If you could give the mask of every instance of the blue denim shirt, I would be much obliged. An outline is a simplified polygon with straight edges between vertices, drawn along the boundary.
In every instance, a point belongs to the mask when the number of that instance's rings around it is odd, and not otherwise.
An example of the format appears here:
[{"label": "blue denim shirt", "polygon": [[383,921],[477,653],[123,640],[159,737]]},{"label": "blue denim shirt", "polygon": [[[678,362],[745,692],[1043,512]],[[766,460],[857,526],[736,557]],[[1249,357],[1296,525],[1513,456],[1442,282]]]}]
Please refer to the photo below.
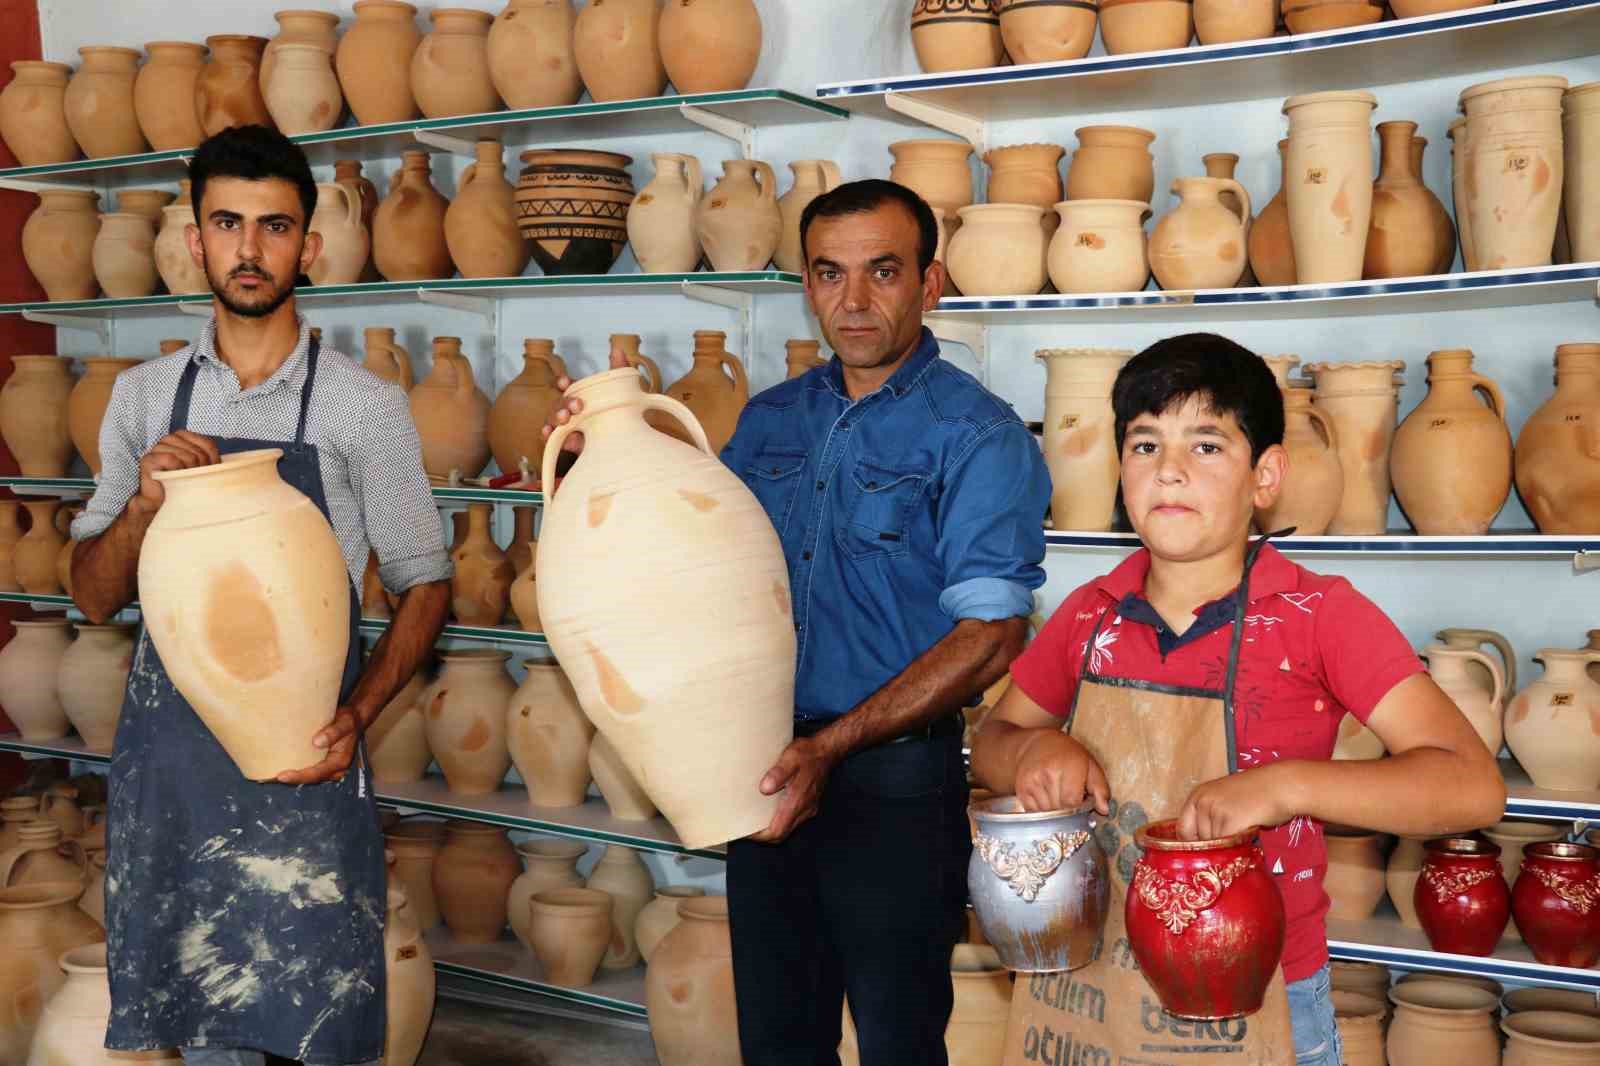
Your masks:
[{"label": "blue denim shirt", "polygon": [[758,497],[780,535],[789,570],[797,643],[796,716],[831,717],[850,711],[949,633],[959,619],[999,620],[1032,612],[1032,590],[1043,584],[1043,521],[1052,486],[1039,447],[1014,412],[969,375],[939,357],[939,344],[926,328],[914,353],[880,389],[853,402],[847,396],[838,359],[752,397],[721,457]]}]

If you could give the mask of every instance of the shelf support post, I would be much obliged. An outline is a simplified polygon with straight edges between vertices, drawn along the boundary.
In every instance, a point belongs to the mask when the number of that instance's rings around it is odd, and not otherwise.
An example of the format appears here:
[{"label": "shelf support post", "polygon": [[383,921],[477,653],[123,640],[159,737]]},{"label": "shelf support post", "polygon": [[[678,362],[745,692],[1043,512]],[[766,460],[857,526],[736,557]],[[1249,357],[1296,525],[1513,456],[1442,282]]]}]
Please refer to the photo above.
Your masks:
[{"label": "shelf support post", "polygon": [[492,298],[445,291],[418,289],[416,295],[420,302],[449,308],[455,310],[478,315],[484,318],[490,331],[496,331],[498,318],[498,301]]},{"label": "shelf support post", "polygon": [[78,330],[95,333],[103,350],[109,348],[110,340],[109,326],[104,318],[73,314],[24,311],[21,314],[24,320],[61,329]]},{"label": "shelf support post", "polygon": [[703,283],[684,281],[681,285],[682,295],[688,299],[720,306],[734,311],[737,316],[737,330],[740,340],[738,356],[744,363],[747,370],[752,366],[753,319],[754,297],[751,293],[737,291]]},{"label": "shelf support post", "polygon": [[990,364],[988,349],[988,326],[981,323],[967,321],[947,314],[930,313],[924,316],[924,322],[937,339],[963,345],[971,350],[979,366],[981,381],[988,388]]},{"label": "shelf support post", "polygon": [[971,143],[980,155],[988,149],[987,123],[978,117],[940,105],[930,103],[913,95],[897,92],[890,92],[884,96],[884,102],[889,110],[961,138]]},{"label": "shelf support post", "polygon": [[755,127],[702,107],[686,103],[679,105],[679,111],[686,120],[720,135],[739,144],[742,159],[753,159],[755,151]]},{"label": "shelf support post", "polygon": [[434,149],[469,158],[475,158],[476,152],[475,142],[464,138],[449,135],[426,129],[414,128],[411,132],[414,139],[420,143]]}]

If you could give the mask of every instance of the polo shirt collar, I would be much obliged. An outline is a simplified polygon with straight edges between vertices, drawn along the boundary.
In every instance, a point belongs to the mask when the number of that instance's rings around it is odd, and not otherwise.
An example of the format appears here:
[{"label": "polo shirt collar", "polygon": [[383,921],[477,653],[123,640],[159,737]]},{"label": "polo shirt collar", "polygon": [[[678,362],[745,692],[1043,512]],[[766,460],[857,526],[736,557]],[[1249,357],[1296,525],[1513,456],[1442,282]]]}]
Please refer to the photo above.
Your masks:
[{"label": "polo shirt collar", "polygon": [[[917,385],[941,353],[939,342],[925,325],[921,331],[917,347],[881,388],[886,389],[897,398],[902,397]],[[850,398],[844,384],[842,370],[842,363],[836,355],[827,366],[823,379],[827,385],[835,394],[849,402]]]},{"label": "polo shirt collar", "polygon": [[[1269,542],[1261,548],[1250,575],[1249,596],[1251,603],[1285,592],[1293,591],[1298,586],[1298,568]],[[1149,549],[1142,548],[1132,554],[1110,572],[1096,579],[1094,586],[1114,603],[1119,603],[1130,595],[1142,598],[1150,566]],[[1231,592],[1222,599],[1232,599],[1235,593]]]},{"label": "polo shirt collar", "polygon": [[[246,392],[263,393],[287,386],[298,384],[303,377],[309,349],[310,333],[309,326],[304,316],[296,315],[299,333],[295,347],[283,364],[267,379]],[[202,366],[208,365],[221,369],[229,369],[217,354],[216,341],[216,319],[214,315],[204,325],[201,336],[191,348],[191,360]]]}]

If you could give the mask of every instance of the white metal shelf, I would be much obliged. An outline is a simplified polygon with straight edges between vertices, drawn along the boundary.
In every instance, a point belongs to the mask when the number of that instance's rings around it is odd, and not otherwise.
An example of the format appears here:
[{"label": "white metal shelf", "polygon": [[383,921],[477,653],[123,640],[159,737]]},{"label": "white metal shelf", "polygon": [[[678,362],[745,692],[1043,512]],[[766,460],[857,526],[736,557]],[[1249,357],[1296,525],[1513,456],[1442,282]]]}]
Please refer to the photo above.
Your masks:
[{"label": "white metal shelf", "polygon": [[1553,966],[1537,963],[1524,941],[1503,936],[1492,956],[1484,957],[1434,952],[1422,930],[1405,927],[1387,906],[1372,917],[1361,921],[1327,919],[1327,932],[1330,955],[1338,959],[1375,962],[1402,969],[1438,971],[1480,975],[1497,980],[1571,988],[1588,991],[1600,990],[1600,970]]},{"label": "white metal shelf", "polygon": [[[1590,568],[1600,557],[1600,533],[1585,535],[1545,535],[1532,531],[1493,532],[1479,536],[1427,536],[1397,531],[1381,536],[1291,536],[1272,540],[1273,545],[1286,554],[1317,556],[1401,556],[1411,558],[1488,558],[1513,559],[1565,557],[1574,560],[1579,569]],[[1141,546],[1136,533],[1063,531],[1047,530],[1044,537],[1049,548],[1126,552]]]},{"label": "white metal shelf", "polygon": [[508,934],[493,944],[460,944],[443,925],[424,934],[438,973],[465,977],[506,988],[532,992],[580,1005],[605,1009],[640,1018],[648,1017],[645,1005],[645,967],[641,965],[624,969],[600,969],[591,985],[579,988],[547,982],[536,957]]},{"label": "white metal shelf", "polygon": [[[450,487],[441,486],[431,489],[434,500],[442,506],[476,502],[503,503],[526,506],[543,506],[542,492],[517,489],[495,489],[470,486]],[[95,482],[89,478],[50,478],[0,477],[0,487],[8,488],[20,496],[59,496],[65,498],[83,498],[93,493]]]}]

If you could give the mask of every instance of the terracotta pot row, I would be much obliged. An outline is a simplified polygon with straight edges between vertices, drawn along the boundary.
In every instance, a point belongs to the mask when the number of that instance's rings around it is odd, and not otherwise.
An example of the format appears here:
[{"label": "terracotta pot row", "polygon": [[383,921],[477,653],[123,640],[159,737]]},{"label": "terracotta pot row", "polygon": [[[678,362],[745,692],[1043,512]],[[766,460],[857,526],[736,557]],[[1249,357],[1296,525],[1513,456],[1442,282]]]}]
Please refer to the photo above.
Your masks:
[{"label": "terracotta pot row", "polygon": [[[115,734],[133,651],[135,626],[123,624],[100,625],[72,624],[65,621],[16,622],[17,634],[0,652],[0,688],[5,691],[5,709],[25,740],[40,741],[62,738],[75,729],[90,750],[108,754]],[[48,518],[35,520],[51,529]],[[0,514],[7,506],[0,502]]]}]

